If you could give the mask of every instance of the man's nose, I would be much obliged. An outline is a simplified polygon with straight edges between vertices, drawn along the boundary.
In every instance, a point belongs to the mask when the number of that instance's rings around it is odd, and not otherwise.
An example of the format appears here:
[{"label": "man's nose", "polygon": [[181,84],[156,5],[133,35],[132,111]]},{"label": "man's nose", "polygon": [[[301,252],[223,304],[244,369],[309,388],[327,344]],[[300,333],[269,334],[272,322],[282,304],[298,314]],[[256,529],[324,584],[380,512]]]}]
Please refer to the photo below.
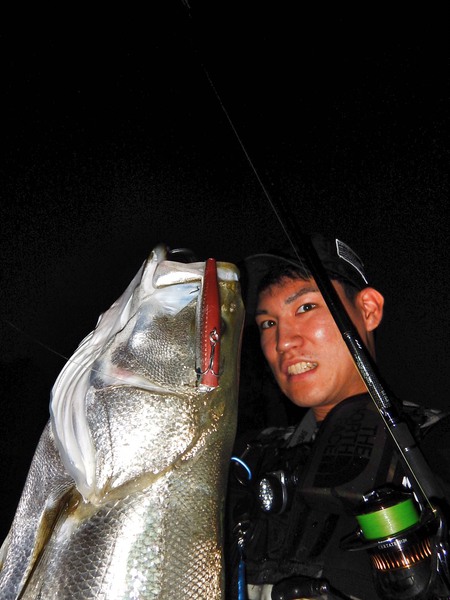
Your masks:
[{"label": "man's nose", "polygon": [[299,346],[303,343],[303,339],[300,333],[296,328],[291,325],[287,323],[283,324],[279,323],[277,331],[277,352],[282,353],[286,352],[292,348]]}]

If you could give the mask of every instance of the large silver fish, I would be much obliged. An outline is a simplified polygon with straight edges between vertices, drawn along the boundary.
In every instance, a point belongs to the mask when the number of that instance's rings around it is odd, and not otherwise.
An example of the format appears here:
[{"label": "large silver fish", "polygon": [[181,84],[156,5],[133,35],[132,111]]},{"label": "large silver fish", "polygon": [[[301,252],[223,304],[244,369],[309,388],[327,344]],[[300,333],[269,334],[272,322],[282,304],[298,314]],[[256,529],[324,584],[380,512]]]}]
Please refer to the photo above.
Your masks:
[{"label": "large silver fish", "polygon": [[100,317],[97,327],[82,342],[57,379],[52,392],[50,420],[37,447],[13,523],[0,552],[0,600],[23,599],[117,600],[122,599],[221,599],[224,594],[222,543],[222,518],[228,465],[235,431],[239,350],[243,313],[237,269],[229,263],[181,263],[169,260],[165,247],[157,247],[118,301]]}]

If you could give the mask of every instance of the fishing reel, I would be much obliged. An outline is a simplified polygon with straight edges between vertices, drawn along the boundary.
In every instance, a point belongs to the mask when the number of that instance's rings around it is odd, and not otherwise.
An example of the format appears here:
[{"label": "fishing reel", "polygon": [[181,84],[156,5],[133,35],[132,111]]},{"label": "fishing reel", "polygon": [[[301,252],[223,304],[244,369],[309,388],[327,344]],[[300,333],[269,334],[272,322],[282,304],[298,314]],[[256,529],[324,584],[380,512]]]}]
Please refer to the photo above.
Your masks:
[{"label": "fishing reel", "polygon": [[365,550],[369,553],[372,565],[375,586],[380,597],[387,600],[425,600],[450,598],[450,592],[448,576],[448,558],[446,550],[446,533],[443,520],[433,511],[424,509],[420,511],[412,495],[407,492],[385,487],[373,491],[366,495],[356,517],[360,528],[341,542],[341,548],[352,551]]}]

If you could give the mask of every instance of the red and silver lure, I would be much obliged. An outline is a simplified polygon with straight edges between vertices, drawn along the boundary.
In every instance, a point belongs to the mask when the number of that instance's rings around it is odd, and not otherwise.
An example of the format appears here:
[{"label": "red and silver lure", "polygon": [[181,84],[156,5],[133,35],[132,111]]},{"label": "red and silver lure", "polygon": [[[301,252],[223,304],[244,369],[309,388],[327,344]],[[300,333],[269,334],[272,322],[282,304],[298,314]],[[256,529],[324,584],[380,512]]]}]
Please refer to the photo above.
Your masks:
[{"label": "red and silver lure", "polygon": [[204,386],[208,388],[214,388],[219,386],[219,379],[220,349],[221,327],[220,296],[217,275],[216,259],[210,258],[206,262],[198,316],[198,326],[199,336],[197,366],[197,371],[199,378],[198,382],[199,386]]}]

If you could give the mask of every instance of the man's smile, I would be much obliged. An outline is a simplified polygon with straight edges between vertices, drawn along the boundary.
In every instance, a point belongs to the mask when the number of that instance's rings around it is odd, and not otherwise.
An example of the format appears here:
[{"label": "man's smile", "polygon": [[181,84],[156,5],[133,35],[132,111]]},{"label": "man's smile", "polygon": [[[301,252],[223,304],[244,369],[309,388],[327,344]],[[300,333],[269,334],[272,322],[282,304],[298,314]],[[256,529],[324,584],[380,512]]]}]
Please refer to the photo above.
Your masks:
[{"label": "man's smile", "polygon": [[307,361],[301,361],[291,365],[287,367],[287,371],[288,375],[296,375],[304,373],[313,369],[317,367],[319,363]]}]

